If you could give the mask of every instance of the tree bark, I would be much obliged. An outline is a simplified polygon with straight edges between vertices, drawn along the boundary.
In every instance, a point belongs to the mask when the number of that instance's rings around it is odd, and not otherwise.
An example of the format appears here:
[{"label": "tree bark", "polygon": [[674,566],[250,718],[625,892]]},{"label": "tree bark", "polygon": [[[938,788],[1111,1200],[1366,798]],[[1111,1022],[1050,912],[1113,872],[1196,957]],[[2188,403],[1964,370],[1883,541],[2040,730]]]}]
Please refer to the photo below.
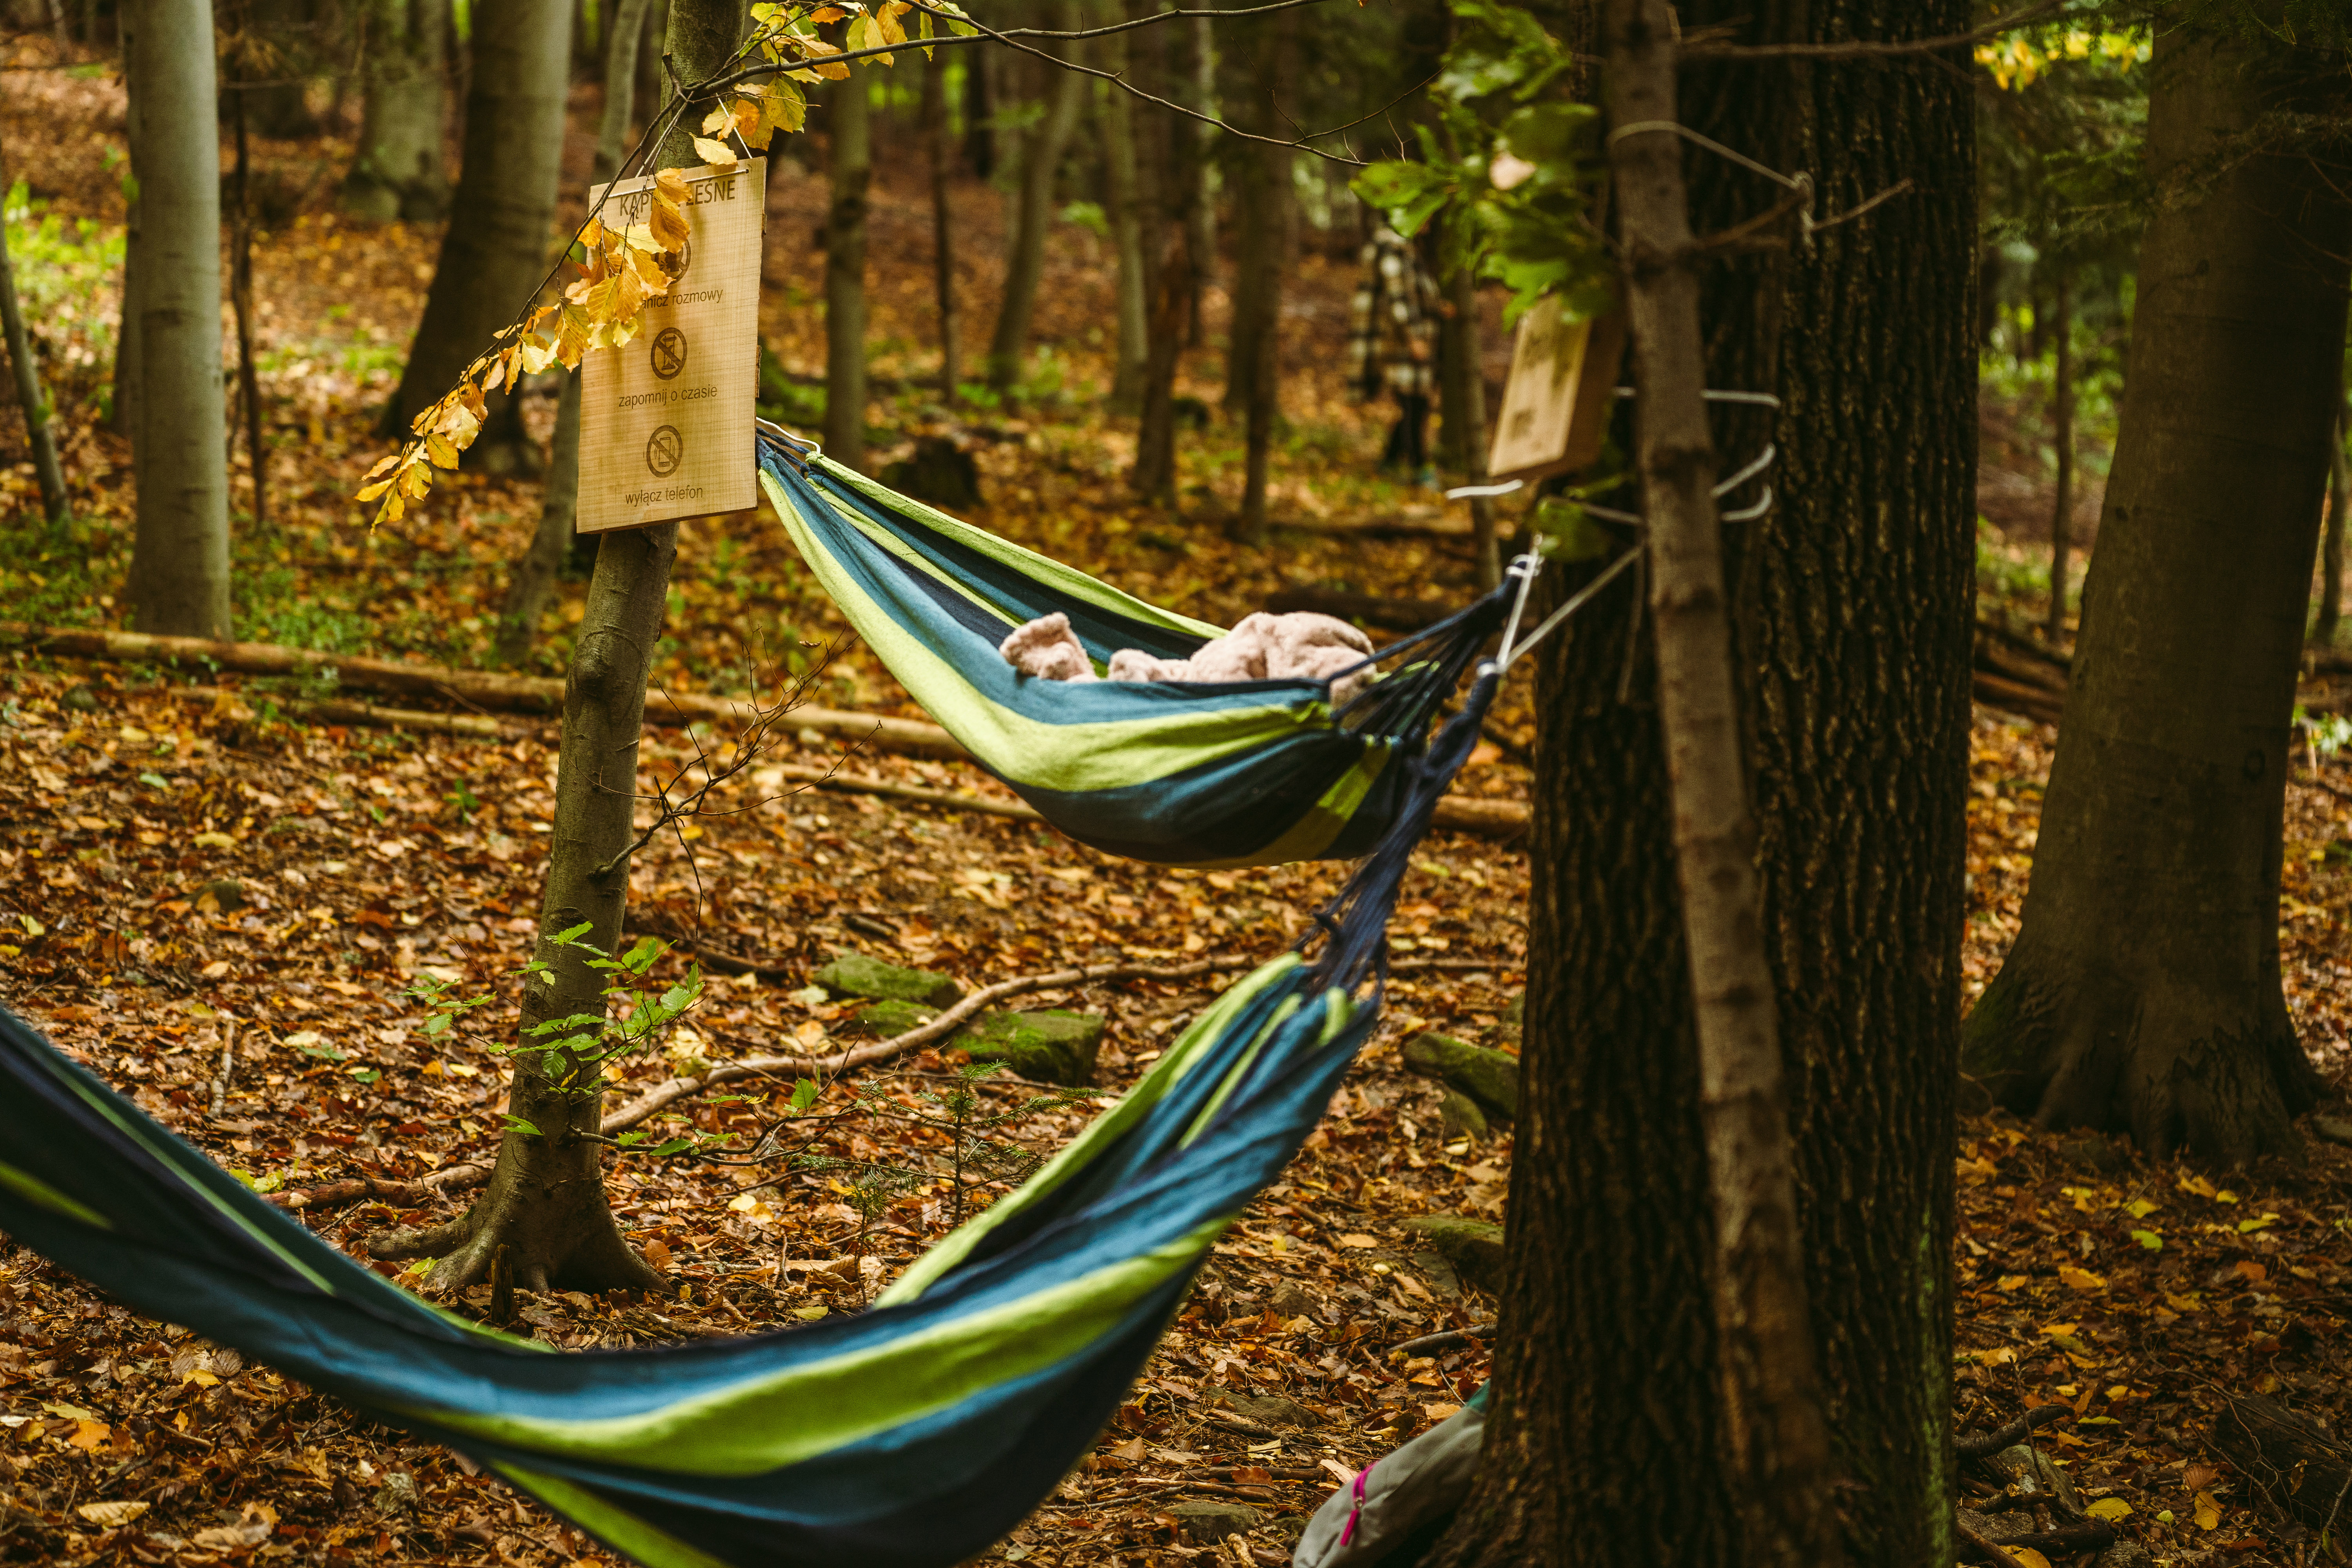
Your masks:
[{"label": "tree bark", "polygon": [[1157,270],[1154,305],[1131,485],[1139,499],[1173,510],[1178,506],[1175,432],[1174,384],[1184,340],[1183,328],[1194,292],[1189,238],[1182,227],[1171,225]]},{"label": "tree bark", "polygon": [[956,401],[962,376],[961,352],[961,315],[956,283],[956,226],[951,199],[955,156],[949,134],[947,108],[949,63],[943,57],[924,67],[920,130],[928,158],[934,242],[934,282],[941,355],[940,375],[940,396],[950,405]]},{"label": "tree bark", "polygon": [[1646,532],[1660,724],[1666,751],[1679,890],[1695,1002],[1701,1111],[1717,1237],[1713,1267],[1717,1342],[1724,1359],[1726,1440],[1748,1561],[1792,1568],[1839,1562],[1830,1448],[1813,1359],[1773,984],[1767,956],[1735,680],[1699,309],[1699,280],[1675,122],[1676,28],[1664,0],[1611,0],[1604,15],[1609,121],[1654,130],[1612,132],[1612,174],[1624,258],[1623,292],[1634,349],[1639,489]]},{"label": "tree bark", "polygon": [[[1245,542],[1262,547],[1267,540],[1266,493],[1271,444],[1278,415],[1283,278],[1286,268],[1295,155],[1289,147],[1245,143],[1239,151],[1248,179],[1240,195],[1243,236],[1229,346],[1226,405],[1229,415],[1238,407],[1246,413],[1245,476],[1238,533]],[[1281,128],[1275,96],[1289,79],[1299,13],[1287,10],[1275,19],[1256,53],[1251,120],[1261,134],[1273,135]]]},{"label": "tree bark", "polygon": [[2345,333],[2352,200],[2305,156],[2255,151],[2214,172],[2210,149],[2266,116],[2340,109],[2342,86],[2303,78],[2288,52],[2185,28],[2161,34],[2151,67],[2147,157],[2160,203],[2145,234],[2119,431],[2021,934],[1966,1024],[1966,1069],[1985,1093],[2046,1127],[2126,1128],[2147,1152],[2238,1159],[2301,1150],[2289,1119],[2320,1093],[2320,1079],[2298,1042],[2283,994],[2277,923],[2291,720]]},{"label": "tree bark", "polygon": [[[1216,284],[1220,270],[1215,194],[1209,185],[1214,128],[1201,121],[1186,119],[1171,127],[1172,135],[1182,146],[1176,166],[1181,178],[1182,219],[1187,231],[1190,268],[1186,300],[1187,346],[1200,346],[1205,332],[1201,302],[1204,292]],[[1217,114],[1215,38],[1210,17],[1197,15],[1190,19],[1178,101],[1202,115]]]},{"label": "tree bark", "polygon": [[[535,957],[550,965],[550,983],[529,987],[520,1019],[520,1038],[543,1020],[605,1010],[599,974],[551,935],[587,921],[586,942],[609,953],[621,946],[635,808],[636,756],[648,678],[659,642],[678,524],[604,535],[566,686],[550,858]],[[509,1126],[489,1186],[464,1217],[404,1249],[441,1258],[429,1280],[437,1289],[458,1289],[480,1280],[503,1247],[510,1258],[514,1282],[527,1289],[658,1288],[659,1277],[621,1239],[604,1197],[599,1142],[602,1095],[566,1091],[528,1053],[516,1058],[508,1112],[539,1131]],[[743,0],[671,0],[667,48],[680,80],[691,82],[714,74],[730,55],[743,26]],[[656,168],[695,164],[690,136],[704,110],[692,104],[656,150]]]},{"label": "tree bark", "polygon": [[[460,216],[446,229],[421,322],[385,421],[390,433],[404,434],[413,416],[446,395],[464,368],[533,298],[551,258],[569,57],[570,0],[503,0],[476,9],[464,136],[464,161],[454,205]],[[492,424],[511,398],[503,391],[493,395]],[[487,437],[477,450],[499,445]]]},{"label": "tree bark", "polygon": [[126,76],[130,86],[129,140],[132,170],[140,184],[136,313],[123,330],[138,338],[133,444],[138,512],[129,589],[135,630],[226,638],[231,631],[228,511],[222,370],[218,125],[211,14],[202,0],[129,0],[124,17]]},{"label": "tree bark", "polygon": [[255,312],[252,287],[252,228],[249,184],[249,153],[247,107],[240,92],[234,108],[236,163],[231,183],[235,198],[231,242],[231,276],[229,290],[238,349],[238,395],[248,457],[248,475],[253,494],[251,517],[257,529],[268,526],[268,447],[265,431],[266,421],[255,356],[253,321]]},{"label": "tree bark", "polygon": [[[1444,280],[1451,312],[1441,321],[1440,345],[1442,425],[1449,464],[1470,484],[1482,483],[1486,474],[1487,434],[1477,281],[1467,268],[1455,268]],[[1494,499],[1482,496],[1470,500],[1477,584],[1482,593],[1500,584],[1501,566]]]},{"label": "tree bark", "polygon": [[865,281],[871,165],[870,79],[863,69],[835,85],[828,100],[832,114],[829,156],[830,202],[825,230],[825,285],[827,359],[827,395],[824,442],[827,456],[855,469],[866,468],[865,425],[868,395],[866,353],[866,304]]},{"label": "tree bark", "polygon": [[[25,328],[5,241],[5,227],[0,227],[0,322],[12,368],[18,403],[26,424],[30,452],[42,495],[44,519],[53,526],[66,521],[68,505],[53,426],[51,406],[42,385],[30,339]],[[6,187],[5,167],[0,167],[0,191]]]},{"label": "tree bark", "polygon": [[2062,271],[2054,284],[2053,329],[2056,336],[2055,363],[2052,403],[2056,472],[2052,529],[2053,545],[2050,599],[2044,633],[2053,647],[2064,644],[2075,463],[2074,419],[2075,400],[2072,343],[2072,277]]},{"label": "tree bark", "polygon": [[[1710,385],[1779,392],[1779,414],[1717,413],[1714,429],[1728,465],[1777,440],[1776,510],[1728,531],[1728,572],[1769,955],[1787,1075],[1807,1289],[1851,1562],[1927,1565],[1952,1561],[1948,1266],[1974,517],[1974,142],[1964,53],[1958,65],[1726,64],[1684,73],[1682,122],[1778,168],[1810,171],[1825,216],[1909,176],[1918,189],[1800,247],[1715,258],[1703,292]],[[1754,1563],[1738,1516],[1709,1274],[1714,1247],[1689,953],[1676,888],[1656,669],[1635,592],[1609,590],[1539,652],[1527,1020],[1492,1415],[1479,1479],[1432,1568],[1520,1568],[1529,1563],[1727,1568]],[[1863,0],[1834,12],[1790,0],[1706,0],[1677,6],[1683,29],[1723,27],[1731,44],[1784,44],[1934,37],[1969,26],[1962,0]],[[1695,228],[1709,233],[1753,216],[1771,199],[1753,174],[1686,149]],[[1562,42],[1592,54],[1572,15]]]},{"label": "tree bark", "polygon": [[[1107,192],[1117,268],[1115,285],[1117,328],[1109,410],[1114,416],[1131,416],[1140,412],[1149,353],[1149,283],[1145,240],[1145,205],[1132,98],[1114,86],[1100,95]],[[1104,68],[1125,73],[1130,56],[1128,36],[1119,34],[1108,41],[1111,56]]]},{"label": "tree bark", "polygon": [[[1045,246],[1053,221],[1055,184],[1063,155],[1083,107],[1088,79],[1075,71],[1047,67],[1051,74],[1045,114],[1029,132],[1024,142],[1017,213],[1008,257],[1004,296],[992,339],[988,368],[989,384],[1002,393],[1020,383],[1029,342],[1036,296],[1041,283]],[[1084,20],[1075,0],[1058,0],[1054,8],[1055,25],[1064,30],[1076,30]]]},{"label": "tree bark", "polygon": [[362,128],[341,196],[346,212],[374,221],[438,221],[449,209],[449,185],[444,163],[445,63],[448,30],[446,6],[435,0],[375,0],[362,11],[364,90]]}]

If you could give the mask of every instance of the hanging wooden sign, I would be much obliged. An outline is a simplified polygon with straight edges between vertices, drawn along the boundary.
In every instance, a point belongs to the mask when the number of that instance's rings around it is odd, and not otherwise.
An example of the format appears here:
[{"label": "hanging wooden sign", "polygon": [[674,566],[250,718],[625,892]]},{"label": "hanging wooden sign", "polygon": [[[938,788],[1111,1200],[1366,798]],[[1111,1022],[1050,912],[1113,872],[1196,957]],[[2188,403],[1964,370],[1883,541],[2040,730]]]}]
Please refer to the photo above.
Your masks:
[{"label": "hanging wooden sign", "polygon": [[1622,311],[1613,310],[1597,318],[1568,316],[1559,296],[1552,294],[1531,307],[1518,321],[1510,371],[1490,455],[1488,478],[1529,479],[1591,466],[1601,454],[1624,339]]},{"label": "hanging wooden sign", "polygon": [[[725,172],[704,166],[682,171],[690,190],[684,270],[667,296],[646,301],[640,332],[622,348],[593,351],[583,361],[577,531],[587,534],[748,510],[758,504],[754,426],[759,342],[758,310],[764,219],[764,163],[755,159]],[[650,177],[615,183],[598,215],[607,227],[623,228],[646,221]],[[593,208],[606,188],[589,193]]]}]

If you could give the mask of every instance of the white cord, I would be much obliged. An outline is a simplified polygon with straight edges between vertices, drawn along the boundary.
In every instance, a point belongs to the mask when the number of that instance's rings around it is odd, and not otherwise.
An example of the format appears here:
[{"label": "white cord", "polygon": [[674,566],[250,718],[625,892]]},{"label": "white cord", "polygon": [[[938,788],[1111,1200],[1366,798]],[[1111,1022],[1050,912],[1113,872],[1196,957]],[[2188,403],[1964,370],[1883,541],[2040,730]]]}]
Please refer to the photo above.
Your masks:
[{"label": "white cord", "polygon": [[1517,647],[1507,647],[1494,667],[1497,672],[1507,671],[1509,665],[1539,643],[1570,615],[1581,607],[1639,557],[1642,548],[1637,545],[1627,550],[1592,580],[1555,610]]}]

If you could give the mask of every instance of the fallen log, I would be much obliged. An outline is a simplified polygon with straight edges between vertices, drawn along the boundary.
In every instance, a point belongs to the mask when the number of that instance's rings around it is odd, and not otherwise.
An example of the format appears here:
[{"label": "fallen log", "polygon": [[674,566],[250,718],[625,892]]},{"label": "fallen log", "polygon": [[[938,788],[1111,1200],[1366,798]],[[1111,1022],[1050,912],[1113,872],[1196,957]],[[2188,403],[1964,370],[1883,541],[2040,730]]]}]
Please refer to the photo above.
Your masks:
[{"label": "fallen log", "polygon": [[2278,1513],[2324,1533],[2352,1521],[2352,1450],[2315,1418],[2262,1395],[2226,1395],[2210,1434],[2215,1447]]},{"label": "fallen log", "polygon": [[[99,629],[57,629],[0,621],[0,641],[54,656],[156,664],[188,664],[247,675],[320,679],[331,674],[340,685],[358,689],[443,698],[474,709],[554,716],[562,710],[564,681],[351,656],[274,645],[157,636]],[[898,754],[961,761],[969,754],[942,728],[927,722],[812,706],[795,707],[786,720],[787,728],[860,742]],[[751,700],[656,689],[648,693],[645,719],[649,725],[673,727],[704,721],[741,721],[756,710]]]}]

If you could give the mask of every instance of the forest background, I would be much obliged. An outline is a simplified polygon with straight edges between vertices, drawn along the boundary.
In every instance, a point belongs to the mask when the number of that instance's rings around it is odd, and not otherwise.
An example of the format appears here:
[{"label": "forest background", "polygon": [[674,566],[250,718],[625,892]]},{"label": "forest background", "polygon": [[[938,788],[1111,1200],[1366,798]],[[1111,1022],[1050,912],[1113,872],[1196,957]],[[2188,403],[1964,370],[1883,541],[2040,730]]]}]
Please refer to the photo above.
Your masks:
[{"label": "forest background", "polygon": [[[1347,385],[1348,310],[1370,220],[1348,164],[1243,137],[1360,121],[1317,149],[1426,159],[1432,87],[1478,8],[1341,7],[1162,26],[1143,69],[1219,131],[999,48],[966,49],[813,89],[808,132],[771,143],[761,393],[764,410],[892,483],[1170,606],[1225,625],[1268,605],[1328,607],[1397,629],[1468,598],[1538,511],[1507,500],[1493,523],[1377,464],[1390,411]],[[72,658],[17,632],[1,716],[5,999],[167,1121],[355,1250],[395,1225],[446,1221],[501,1137],[498,1058],[436,1037],[411,981],[501,987],[527,955],[556,782],[551,729],[436,679],[389,712],[365,675]],[[214,16],[219,135],[218,562],[212,624],[143,625],[340,655],[560,678],[588,603],[585,564],[565,547],[562,376],[531,380],[429,499],[371,530],[358,479],[512,311],[658,97],[663,6],[529,5],[536,31],[459,8],[257,3]],[[764,511],[754,525],[681,529],[653,676],[647,763],[694,786],[697,756],[747,763],[634,864],[629,928],[677,941],[657,976],[704,967],[703,1005],[636,1068],[641,1090],[781,1048],[821,1056],[911,1022],[824,975],[850,951],[979,985],[1088,963],[1160,972],[1040,989],[1021,1005],[1087,1016],[1086,1094],[1114,1093],[1220,984],[1202,963],[1264,956],[1297,933],[1338,881],[1330,867],[1206,874],[1139,868],[1055,839],[971,766],[782,719],[759,753],[691,698],[794,695],[836,712],[922,718],[845,628]],[[1402,913],[1391,1020],[1293,1173],[1239,1226],[1099,1452],[995,1556],[1060,1563],[1285,1555],[1304,1511],[1353,1468],[1454,1411],[1486,1375],[1504,1284],[1517,1097],[1475,1092],[1473,1045],[1516,1056],[1528,962],[1528,830],[1542,717],[1515,691],[1456,794],[1480,807],[1426,845]],[[2249,1165],[2174,1163],[2179,1133],[2110,1138],[1972,1104],[1960,1126],[1952,1256],[1959,1423],[1977,1432],[2046,1409],[2025,1435],[2088,1519],[2158,1561],[2298,1561],[2325,1532],[2229,1453],[2215,1429],[2235,1395],[2335,1416],[2347,1210],[2324,1109],[2299,1161],[2255,1136]],[[2144,234],[2151,26],[2088,10],[1964,44],[1976,206],[1961,266],[1972,300],[1976,605],[1959,998],[1973,1003],[2015,940],[2122,408]],[[284,1549],[317,1560],[550,1561],[598,1554],[481,1476],[167,1326],[132,1320],[20,1249],[0,1273],[1,1549],[22,1560],[212,1561]],[[815,1103],[688,1094],[607,1175],[612,1206],[667,1300],[467,1285],[458,1300],[570,1347],[729,1332],[854,1309],[961,1209],[1073,1131],[1088,1102],[980,1080],[987,1136],[906,1123],[970,1036],[907,1054],[897,1077],[825,1081]],[[20,409],[7,415],[0,604],[16,628],[121,628],[155,595],[133,570],[142,519],[120,342],[132,127],[113,5],[50,3],[19,16],[0,96],[8,253],[63,485],[55,507]],[[2275,985],[2316,1079],[2341,1084],[2347,793],[2340,782],[2341,427],[2323,569],[2314,573],[2274,872],[2284,890]],[[1448,479],[1473,480],[1508,358],[1510,288],[1455,268],[1429,237],[1443,295],[1435,442]],[[824,1118],[800,1155],[720,1164],[813,1108]],[[1033,18],[1062,28],[1097,19],[1072,4]],[[2021,1482],[1970,1469],[1969,1499]]]}]

